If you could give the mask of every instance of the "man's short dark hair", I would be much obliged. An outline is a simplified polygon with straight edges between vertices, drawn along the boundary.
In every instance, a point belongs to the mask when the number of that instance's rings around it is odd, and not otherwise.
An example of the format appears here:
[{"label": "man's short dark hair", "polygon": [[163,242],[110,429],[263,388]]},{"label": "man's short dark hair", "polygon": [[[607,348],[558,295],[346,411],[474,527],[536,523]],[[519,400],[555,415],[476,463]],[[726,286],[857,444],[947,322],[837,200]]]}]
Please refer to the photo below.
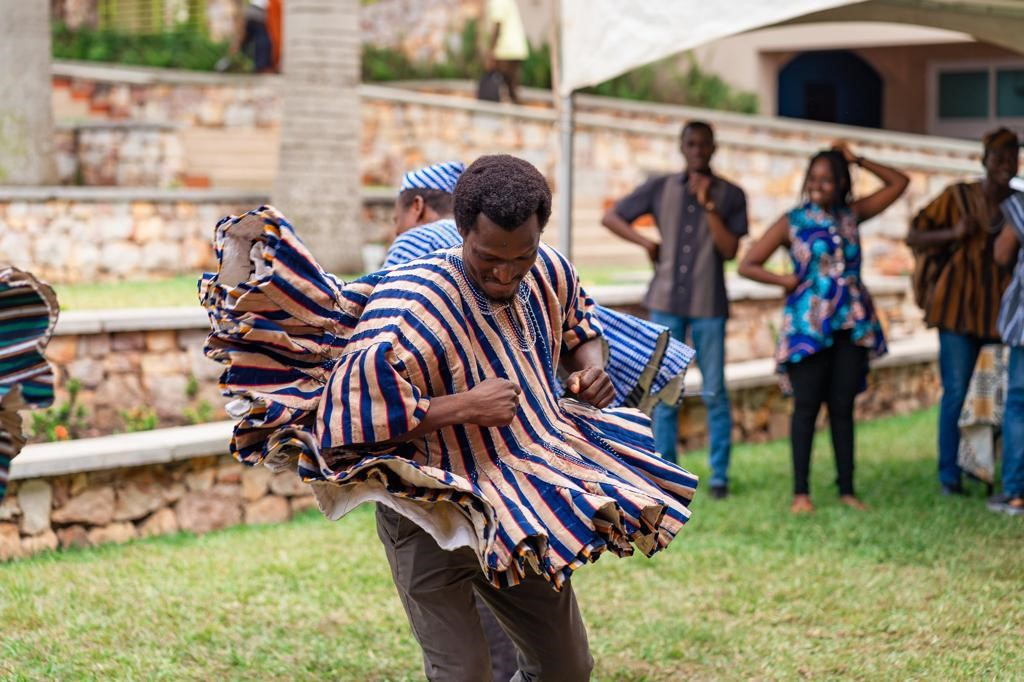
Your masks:
[{"label": "man's short dark hair", "polygon": [[478,215],[483,214],[503,229],[511,231],[523,224],[532,216],[536,214],[540,230],[544,229],[550,217],[552,202],[551,191],[543,174],[528,161],[508,155],[487,155],[479,158],[463,172],[454,190],[454,215],[457,226],[464,232],[475,230]]},{"label": "man's short dark hair", "polygon": [[714,140],[714,131],[712,127],[708,122],[701,120],[693,120],[687,122],[683,127],[680,134],[680,140],[690,131],[701,131],[706,132],[713,142]]},{"label": "man's short dark hair", "polygon": [[403,209],[409,207],[413,202],[417,196],[422,198],[425,204],[441,216],[446,216],[451,215],[453,206],[453,197],[450,193],[434,189],[413,188],[402,191],[399,195],[399,204]]}]

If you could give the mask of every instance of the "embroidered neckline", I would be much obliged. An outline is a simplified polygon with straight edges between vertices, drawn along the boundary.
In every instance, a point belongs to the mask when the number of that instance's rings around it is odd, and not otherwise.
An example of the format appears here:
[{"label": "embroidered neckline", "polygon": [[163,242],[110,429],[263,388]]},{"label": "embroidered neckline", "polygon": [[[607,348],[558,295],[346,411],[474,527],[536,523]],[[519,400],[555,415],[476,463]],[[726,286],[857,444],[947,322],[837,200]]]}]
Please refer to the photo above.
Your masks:
[{"label": "embroidered neckline", "polygon": [[539,337],[539,327],[529,302],[530,288],[525,277],[519,284],[516,293],[509,301],[497,303],[491,300],[476,287],[466,271],[463,260],[456,253],[448,252],[445,258],[458,274],[458,285],[463,294],[475,302],[477,308],[483,315],[493,318],[497,324],[522,352],[534,349]]}]

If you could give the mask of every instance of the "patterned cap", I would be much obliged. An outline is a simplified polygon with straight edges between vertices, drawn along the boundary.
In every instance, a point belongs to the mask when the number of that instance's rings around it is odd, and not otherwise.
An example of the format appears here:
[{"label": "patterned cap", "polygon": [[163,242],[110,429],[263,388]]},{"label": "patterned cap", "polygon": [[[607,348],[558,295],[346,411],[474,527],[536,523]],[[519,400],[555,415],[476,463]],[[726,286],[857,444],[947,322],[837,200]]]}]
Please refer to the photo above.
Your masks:
[{"label": "patterned cap", "polygon": [[403,177],[400,188],[400,192],[412,189],[429,189],[452,193],[457,182],[465,167],[462,162],[449,162],[430,166],[406,173]]}]

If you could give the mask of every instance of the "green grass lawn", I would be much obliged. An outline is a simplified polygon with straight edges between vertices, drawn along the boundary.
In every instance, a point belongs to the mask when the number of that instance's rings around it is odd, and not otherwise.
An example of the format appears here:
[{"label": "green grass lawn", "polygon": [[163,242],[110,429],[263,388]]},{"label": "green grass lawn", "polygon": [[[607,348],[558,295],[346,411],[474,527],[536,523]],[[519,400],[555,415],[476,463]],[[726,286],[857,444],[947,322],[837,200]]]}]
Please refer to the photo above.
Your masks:
[{"label": "green grass lawn", "polygon": [[76,311],[98,309],[198,306],[197,287],[198,272],[196,275],[187,275],[157,280],[147,280],[110,283],[97,283],[62,285],[53,286],[62,311]]},{"label": "green grass lawn", "polygon": [[[945,499],[935,494],[934,411],[864,424],[858,432],[858,486],[872,510],[860,514],[837,505],[828,439],[819,439],[813,481],[818,513],[794,519],[787,511],[790,486],[787,445],[783,442],[734,449],[734,497],[719,503],[698,494],[691,523],[668,549],[653,559],[604,557],[574,577],[596,661],[595,680],[751,679],[1022,679],[1024,668],[1024,520],[987,512],[979,490],[970,499]],[[277,679],[405,680],[422,678],[418,652],[393,589],[370,509],[363,507],[336,524],[309,514],[287,525],[232,529],[198,538],[185,535],[41,557],[0,566],[0,672],[8,679]],[[703,452],[685,457],[685,466],[706,474]]]}]

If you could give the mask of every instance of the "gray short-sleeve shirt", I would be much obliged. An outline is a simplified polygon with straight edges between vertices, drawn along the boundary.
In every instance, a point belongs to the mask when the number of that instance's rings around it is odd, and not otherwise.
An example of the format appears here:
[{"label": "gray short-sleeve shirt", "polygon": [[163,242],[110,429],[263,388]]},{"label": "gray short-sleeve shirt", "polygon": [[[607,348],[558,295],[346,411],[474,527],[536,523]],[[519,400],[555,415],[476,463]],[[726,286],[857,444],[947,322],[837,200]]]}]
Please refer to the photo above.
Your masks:
[{"label": "gray short-sleeve shirt", "polygon": [[[653,215],[662,239],[660,257],[645,302],[649,309],[687,317],[728,317],[728,305],[722,256],[715,247],[707,223],[705,212],[694,194],[687,191],[688,177],[684,172],[650,179],[614,206],[614,212],[629,223],[646,213]],[[740,238],[748,233],[748,226],[745,194],[739,187],[713,174],[710,195],[718,214],[729,231]]]}]

